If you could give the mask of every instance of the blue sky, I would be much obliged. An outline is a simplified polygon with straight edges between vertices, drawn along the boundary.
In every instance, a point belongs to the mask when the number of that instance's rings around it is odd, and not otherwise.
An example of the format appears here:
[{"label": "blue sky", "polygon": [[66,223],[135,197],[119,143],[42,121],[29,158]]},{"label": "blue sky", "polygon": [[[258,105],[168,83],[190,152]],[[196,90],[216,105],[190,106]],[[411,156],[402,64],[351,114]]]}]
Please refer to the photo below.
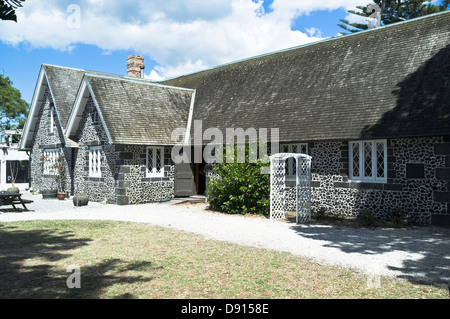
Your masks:
[{"label": "blue sky", "polygon": [[127,1],[111,0],[55,1],[28,0],[17,11],[18,23],[0,20],[0,72],[10,77],[27,102],[31,101],[41,64],[45,63],[125,75],[126,71],[126,56],[133,54],[143,55],[145,59],[145,76],[156,80],[188,73],[241,59],[335,36],[343,30],[337,26],[338,20],[347,16],[346,10],[366,2],[362,0],[349,0],[343,1],[325,0],[321,1],[297,0],[206,0]]}]

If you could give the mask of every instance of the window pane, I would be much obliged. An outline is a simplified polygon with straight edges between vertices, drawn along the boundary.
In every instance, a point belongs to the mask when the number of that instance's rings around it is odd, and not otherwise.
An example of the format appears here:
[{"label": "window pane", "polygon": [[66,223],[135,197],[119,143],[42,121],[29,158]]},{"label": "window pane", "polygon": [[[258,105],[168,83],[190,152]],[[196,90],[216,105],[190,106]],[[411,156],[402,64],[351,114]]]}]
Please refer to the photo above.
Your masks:
[{"label": "window pane", "polygon": [[377,151],[376,159],[377,177],[380,178],[384,178],[385,176],[385,167],[384,162],[385,164],[385,158],[384,143],[380,142],[377,142],[376,145],[376,153]]},{"label": "window pane", "polygon": [[352,143],[352,153],[353,163],[352,161],[353,169],[353,176],[358,177],[360,176],[360,144],[358,143]]},{"label": "window pane", "polygon": [[372,177],[372,143],[370,142],[364,142],[364,176],[367,177]]},{"label": "window pane", "polygon": [[28,183],[29,179],[28,176],[28,167],[29,161],[25,160],[17,160],[11,161],[7,160],[6,163],[6,182],[8,183],[12,183],[12,180],[15,179],[15,183]]},{"label": "window pane", "polygon": [[99,147],[93,147],[89,149],[89,175],[95,177],[101,177],[101,148]]},{"label": "window pane", "polygon": [[153,157],[154,159],[153,152],[153,148],[148,148],[148,153],[147,157],[148,155],[147,168],[150,173],[154,172],[153,171]]},{"label": "window pane", "polygon": [[307,154],[307,144],[301,144],[300,147],[300,153],[303,154]]},{"label": "window pane", "polygon": [[160,173],[161,172],[162,164],[161,150],[162,149],[158,148],[156,150],[156,161],[155,165],[156,169],[156,173]]},{"label": "window pane", "polygon": [[59,151],[56,149],[50,149],[52,150],[46,149],[48,150],[44,150],[43,160],[44,172],[42,173],[52,175],[50,174],[55,174],[55,168],[56,160]]}]

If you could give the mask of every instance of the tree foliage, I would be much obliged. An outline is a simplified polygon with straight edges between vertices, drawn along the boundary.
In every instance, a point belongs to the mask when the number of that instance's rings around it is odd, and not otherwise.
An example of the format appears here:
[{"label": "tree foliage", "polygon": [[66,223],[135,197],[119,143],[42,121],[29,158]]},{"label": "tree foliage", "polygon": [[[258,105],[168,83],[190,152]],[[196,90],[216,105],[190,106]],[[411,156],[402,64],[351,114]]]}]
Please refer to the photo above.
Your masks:
[{"label": "tree foliage", "polygon": [[[263,159],[259,159],[255,162],[249,160],[250,151],[248,142],[245,147],[245,163],[237,163],[237,160],[231,163],[225,162],[214,165],[215,177],[211,179],[208,183],[209,190],[207,192],[211,208],[215,210],[233,214],[247,214],[247,213],[268,215],[270,206],[270,175],[261,173],[261,168],[266,165]],[[234,150],[236,156],[237,148],[235,145]],[[227,152],[224,147],[224,154]]]},{"label": "tree foliage", "polygon": [[[448,10],[450,4],[450,0],[444,0],[438,5],[431,4],[429,1],[413,0],[374,0],[373,2],[381,8],[381,21],[382,25],[386,25],[406,20],[412,19],[426,15],[443,11]],[[337,25],[346,31],[353,33],[368,29],[368,25],[363,23],[356,23],[358,22],[351,23],[345,19],[339,19],[342,23]],[[361,11],[349,10],[346,12],[356,15],[367,18],[373,13],[366,11],[370,4],[363,6],[356,6]]]},{"label": "tree foliage", "polygon": [[0,129],[8,129],[23,128],[24,123],[27,115],[29,106],[27,102],[21,98],[21,94],[19,90],[13,87],[13,82],[7,77],[0,73]]},{"label": "tree foliage", "polygon": [[17,22],[17,17],[15,11],[18,7],[22,7],[21,1],[22,2],[26,1],[24,0],[0,0],[0,19],[3,20],[9,20]]}]

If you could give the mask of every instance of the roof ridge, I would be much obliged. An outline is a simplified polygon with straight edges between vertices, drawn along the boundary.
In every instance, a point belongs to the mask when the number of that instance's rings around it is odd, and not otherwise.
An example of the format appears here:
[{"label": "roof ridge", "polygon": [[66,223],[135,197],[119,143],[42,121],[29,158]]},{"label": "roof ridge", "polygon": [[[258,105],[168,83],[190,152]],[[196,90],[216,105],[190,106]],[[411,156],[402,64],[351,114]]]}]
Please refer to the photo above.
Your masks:
[{"label": "roof ridge", "polygon": [[344,34],[340,36],[331,37],[316,41],[307,43],[304,44],[275,51],[269,52],[254,56],[245,58],[230,62],[213,66],[209,68],[194,72],[184,74],[177,76],[171,77],[157,82],[161,83],[196,74],[209,71],[236,64],[261,58],[281,53],[288,52],[303,48],[328,42],[340,40],[346,38],[364,35],[370,32],[376,32],[390,28],[398,27],[407,23],[416,23],[421,20],[428,19],[441,15],[450,14],[450,10],[444,11],[426,15],[412,19],[386,25],[381,26],[381,27],[364,30],[353,33],[348,34]]},{"label": "roof ridge", "polygon": [[195,89],[191,89],[187,88],[168,85],[161,84],[153,81],[149,79],[141,78],[135,78],[127,76],[119,76],[104,74],[106,75],[97,74],[93,74],[86,72],[85,72],[84,76],[103,78],[114,80],[120,80],[135,83],[148,85],[160,87],[165,88],[171,88],[189,91],[195,91]]}]

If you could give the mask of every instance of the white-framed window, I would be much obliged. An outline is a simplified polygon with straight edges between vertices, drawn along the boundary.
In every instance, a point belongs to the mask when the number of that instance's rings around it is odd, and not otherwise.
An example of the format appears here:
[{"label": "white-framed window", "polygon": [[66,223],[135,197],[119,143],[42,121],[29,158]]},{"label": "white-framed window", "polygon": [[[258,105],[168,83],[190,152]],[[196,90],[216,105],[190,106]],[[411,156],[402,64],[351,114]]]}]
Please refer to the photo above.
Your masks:
[{"label": "white-framed window", "polygon": [[54,133],[54,120],[55,112],[55,108],[52,102],[50,105],[50,133]]},{"label": "white-framed window", "polygon": [[149,177],[164,177],[164,147],[150,147],[150,146],[146,148],[146,176]]},{"label": "white-framed window", "polygon": [[[280,144],[280,152],[283,153],[293,153],[308,154],[308,144],[306,143],[298,143],[292,144]],[[290,158],[286,160],[286,178],[295,178],[296,170],[296,163],[294,158]]]},{"label": "white-framed window", "polygon": [[349,170],[350,180],[356,181],[373,182],[387,182],[387,145],[386,140],[369,140],[367,141],[349,141]]},{"label": "white-framed window", "polygon": [[92,177],[101,177],[102,154],[101,150],[101,146],[94,146],[89,148],[89,176]]},{"label": "white-framed window", "polygon": [[46,175],[55,175],[56,173],[56,166],[55,166],[57,159],[59,155],[59,149],[44,149],[43,154],[43,174]]}]

